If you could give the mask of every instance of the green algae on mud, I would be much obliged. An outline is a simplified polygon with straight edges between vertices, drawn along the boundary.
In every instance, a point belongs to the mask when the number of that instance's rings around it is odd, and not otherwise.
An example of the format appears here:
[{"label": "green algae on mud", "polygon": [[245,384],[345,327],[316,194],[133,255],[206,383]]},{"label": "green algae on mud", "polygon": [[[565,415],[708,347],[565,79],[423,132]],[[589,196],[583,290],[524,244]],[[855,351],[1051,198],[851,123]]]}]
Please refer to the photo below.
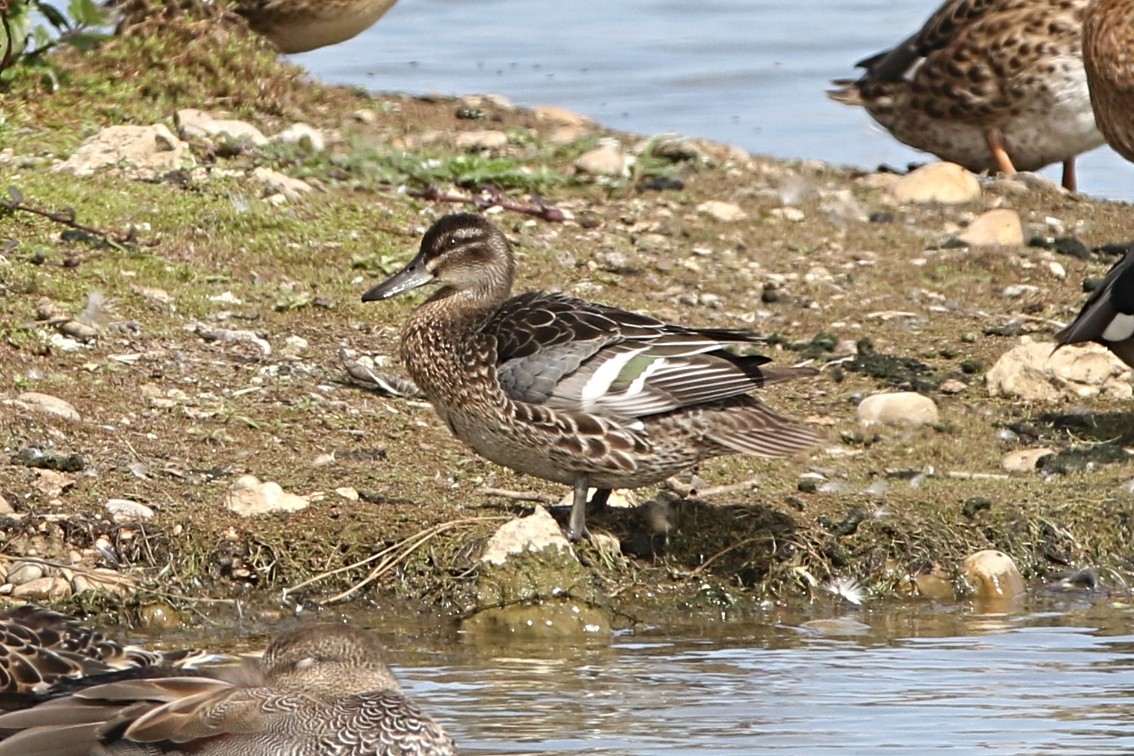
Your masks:
[{"label": "green algae on mud", "polygon": [[[637,509],[610,509],[592,518],[593,527],[618,537],[632,556],[613,557],[586,543],[578,549],[584,563],[620,611],[744,612],[766,599],[813,594],[831,576],[856,577],[875,595],[909,594],[915,575],[938,569],[955,578],[964,555],[986,548],[1003,549],[1036,582],[1085,565],[1099,568],[1104,589],[1119,590],[1130,576],[1133,517],[1125,460],[1049,474],[1006,475],[998,463],[1007,450],[1041,443],[1060,450],[1110,440],[1129,445],[1129,406],[1101,398],[1076,406],[1032,406],[986,396],[980,372],[1016,341],[997,327],[1046,338],[1082,304],[1077,280],[1104,271],[1106,258],[1064,256],[1046,247],[958,249],[941,242],[986,206],[1013,206],[1030,226],[1055,236],[1073,230],[1087,248],[1125,240],[1134,212],[1125,205],[991,181],[980,203],[964,207],[896,206],[866,177],[827,166],[749,158],[721,145],[634,137],[585,124],[564,144],[560,123],[489,99],[469,101],[370,94],[313,83],[236,25],[154,16],[141,34],[125,34],[86,54],[70,49],[53,61],[60,87],[47,93],[33,70],[17,76],[4,94],[0,191],[16,185],[29,206],[73,215],[85,225],[120,233],[136,228],[136,241],[115,245],[22,210],[0,213],[0,402],[30,389],[67,398],[85,417],[77,424],[0,405],[0,492],[17,512],[0,518],[8,563],[29,554],[64,565],[104,537],[140,589],[118,603],[267,598],[293,586],[292,599],[316,601],[336,595],[458,617],[475,605],[479,550],[503,518],[530,510],[485,488],[559,496],[562,488],[516,475],[475,457],[447,434],[427,406],[347,386],[339,350],[392,355],[410,301],[364,307],[357,298],[383,270],[409,257],[429,220],[455,207],[398,191],[404,185],[459,195],[495,182],[509,202],[526,205],[530,191],[588,223],[553,224],[508,211],[495,216],[516,244],[521,287],[562,289],[683,323],[754,329],[771,336],[768,352],[779,363],[807,358],[823,368],[819,378],[765,392],[772,407],[830,426],[830,444],[810,456],[772,463],[738,457],[705,463],[697,473],[711,484],[757,481],[741,491],[668,501],[660,521]],[[113,123],[170,123],[182,106],[224,111],[272,132],[301,119],[335,136],[325,155],[290,147],[194,144],[195,169],[140,182],[113,170],[82,177],[51,170],[90,134]],[[899,386],[933,395],[943,414],[939,425],[915,430],[859,429],[853,418],[858,398]],[[313,499],[304,512],[243,519],[223,507],[228,485],[247,472]],[[68,352],[36,313],[44,299],[76,318],[94,291],[106,301],[98,339]],[[596,177],[577,172],[572,162],[605,135],[641,154],[636,174]],[[50,491],[39,472],[10,459],[26,446],[79,454],[87,463],[63,491]],[[279,206],[267,200],[248,174],[263,165],[306,180],[318,191]],[[158,512],[148,523],[113,522],[103,507],[111,497],[141,501]],[[201,338],[201,325],[252,331],[273,350]],[[488,127],[505,133],[507,144],[495,150],[458,148],[456,135]],[[727,223],[697,211],[702,201],[737,202],[749,220]],[[791,196],[804,222],[778,214]],[[872,343],[849,361],[842,342]],[[1005,286],[1033,285],[1023,297],[1004,297]],[[1051,260],[1068,269],[1066,281],[1049,273]],[[1087,423],[1058,422],[1069,409]]]}]

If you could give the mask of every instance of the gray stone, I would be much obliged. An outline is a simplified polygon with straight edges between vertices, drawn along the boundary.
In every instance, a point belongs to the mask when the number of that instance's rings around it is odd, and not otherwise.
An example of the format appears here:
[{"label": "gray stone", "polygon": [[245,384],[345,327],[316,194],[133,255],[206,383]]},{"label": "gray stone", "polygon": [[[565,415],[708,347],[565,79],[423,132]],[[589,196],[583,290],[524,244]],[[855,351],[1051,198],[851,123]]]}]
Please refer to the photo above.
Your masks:
[{"label": "gray stone", "polygon": [[106,510],[115,522],[133,522],[151,520],[154,515],[154,511],[146,505],[128,499],[112,498],[106,502]]},{"label": "gray stone", "polygon": [[31,581],[40,579],[44,577],[45,571],[42,565],[33,562],[19,561],[12,565],[7,574],[7,583],[18,586]]}]

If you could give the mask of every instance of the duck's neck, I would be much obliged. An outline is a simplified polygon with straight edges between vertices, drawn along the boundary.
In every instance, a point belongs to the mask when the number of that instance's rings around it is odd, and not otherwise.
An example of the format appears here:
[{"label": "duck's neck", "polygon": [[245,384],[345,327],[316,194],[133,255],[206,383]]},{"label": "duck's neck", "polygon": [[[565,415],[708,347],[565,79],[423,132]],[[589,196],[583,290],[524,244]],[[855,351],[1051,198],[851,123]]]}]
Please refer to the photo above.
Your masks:
[{"label": "duck's neck", "polygon": [[460,382],[457,374],[475,369],[491,369],[488,365],[473,364],[484,361],[474,353],[480,348],[478,333],[481,326],[501,304],[502,298],[483,292],[442,288],[413,311],[406,323],[401,340],[401,358],[410,376],[430,401],[436,406],[447,396],[453,396],[454,381]]}]

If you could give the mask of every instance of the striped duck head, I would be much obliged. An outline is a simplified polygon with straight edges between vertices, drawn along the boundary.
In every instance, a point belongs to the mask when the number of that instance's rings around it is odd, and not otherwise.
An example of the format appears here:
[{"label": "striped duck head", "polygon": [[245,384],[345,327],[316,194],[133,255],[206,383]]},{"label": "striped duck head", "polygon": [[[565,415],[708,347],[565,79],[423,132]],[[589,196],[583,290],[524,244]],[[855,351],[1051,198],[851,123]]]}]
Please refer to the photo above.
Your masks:
[{"label": "striped duck head", "polygon": [[504,300],[511,291],[515,265],[508,241],[501,231],[485,218],[471,213],[458,213],[445,216],[431,226],[423,238],[418,254],[400,271],[363,294],[362,301],[366,302],[387,299],[430,283],[438,283],[442,288],[430,298],[435,300],[457,295],[473,299],[497,302]]}]

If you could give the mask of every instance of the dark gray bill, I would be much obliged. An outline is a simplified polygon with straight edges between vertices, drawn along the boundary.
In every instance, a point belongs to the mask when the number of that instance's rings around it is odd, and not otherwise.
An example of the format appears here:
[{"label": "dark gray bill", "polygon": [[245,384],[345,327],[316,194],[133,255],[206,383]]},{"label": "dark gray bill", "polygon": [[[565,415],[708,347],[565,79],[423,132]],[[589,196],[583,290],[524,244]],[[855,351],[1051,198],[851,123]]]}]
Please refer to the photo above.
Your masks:
[{"label": "dark gray bill", "polygon": [[386,299],[429,283],[434,277],[432,273],[427,270],[420,255],[411,260],[406,267],[383,282],[373,287],[362,295],[362,301],[366,302]]}]

